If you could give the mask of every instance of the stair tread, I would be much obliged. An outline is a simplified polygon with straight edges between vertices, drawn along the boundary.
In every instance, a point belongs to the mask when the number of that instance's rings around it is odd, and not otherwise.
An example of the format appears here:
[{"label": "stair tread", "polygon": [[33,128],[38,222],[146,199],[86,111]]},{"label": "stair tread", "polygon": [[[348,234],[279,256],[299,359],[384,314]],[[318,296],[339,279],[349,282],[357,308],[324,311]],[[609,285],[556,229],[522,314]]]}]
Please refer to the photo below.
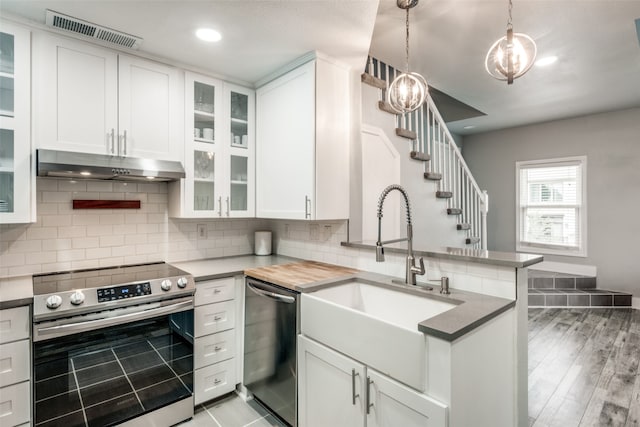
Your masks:
[{"label": "stair tread", "polygon": [[361,76],[361,81],[364,83],[377,88],[382,89],[386,89],[387,87],[387,83],[383,80],[373,76],[367,73],[362,73]]},{"label": "stair tread", "polygon": [[444,198],[444,199],[453,197],[453,193],[449,191],[437,191],[436,193],[436,197],[439,198]]},{"label": "stair tread", "polygon": [[433,172],[425,172],[423,175],[425,179],[436,181],[442,180],[442,174]]},{"label": "stair tread", "polygon": [[385,101],[378,101],[378,108],[383,111],[387,112],[391,114],[397,115],[398,114],[391,106],[391,104]]},{"label": "stair tread", "polygon": [[471,226],[470,224],[466,223],[460,223],[456,225],[456,229],[459,230],[470,230]]},{"label": "stair tread", "polygon": [[431,157],[429,154],[421,152],[413,151],[410,152],[410,157],[415,160],[424,161],[430,161]]},{"label": "stair tread", "polygon": [[396,131],[396,135],[405,138],[413,140],[417,139],[417,133],[408,129],[400,128],[396,128],[395,133]]},{"label": "stair tread", "polygon": [[462,213],[462,209],[458,208],[447,208],[447,214],[450,215],[461,215]]}]

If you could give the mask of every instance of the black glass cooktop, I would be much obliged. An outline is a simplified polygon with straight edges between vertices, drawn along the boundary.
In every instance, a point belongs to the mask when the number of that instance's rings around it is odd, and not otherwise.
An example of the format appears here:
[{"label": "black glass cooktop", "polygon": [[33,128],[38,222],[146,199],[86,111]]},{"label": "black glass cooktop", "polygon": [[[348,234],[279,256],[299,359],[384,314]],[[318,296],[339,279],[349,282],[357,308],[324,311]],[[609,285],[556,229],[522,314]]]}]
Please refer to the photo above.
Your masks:
[{"label": "black glass cooktop", "polygon": [[99,288],[172,277],[189,275],[190,274],[163,262],[152,263],[80,270],[33,275],[33,295],[40,295],[85,288]]}]

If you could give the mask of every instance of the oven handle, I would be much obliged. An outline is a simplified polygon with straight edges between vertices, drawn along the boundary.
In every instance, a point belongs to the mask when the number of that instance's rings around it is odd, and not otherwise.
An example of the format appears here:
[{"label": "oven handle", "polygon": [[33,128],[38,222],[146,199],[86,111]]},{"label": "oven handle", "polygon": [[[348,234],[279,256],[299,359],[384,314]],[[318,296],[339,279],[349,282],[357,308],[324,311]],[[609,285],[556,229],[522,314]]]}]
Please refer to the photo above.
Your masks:
[{"label": "oven handle", "polygon": [[277,301],[282,302],[289,304],[295,303],[295,298],[290,296],[280,294],[273,292],[267,291],[254,287],[251,283],[247,282],[247,287],[257,294]]},{"label": "oven handle", "polygon": [[[63,324],[49,327],[37,328],[37,336],[45,335],[65,333],[75,333],[93,329],[121,324],[125,321],[129,322],[132,321],[155,317],[155,316],[169,314],[186,310],[193,308],[193,298],[189,300],[167,305],[120,315],[115,314],[104,318],[93,320],[89,320],[72,323]],[[38,340],[34,336],[34,341]]]}]

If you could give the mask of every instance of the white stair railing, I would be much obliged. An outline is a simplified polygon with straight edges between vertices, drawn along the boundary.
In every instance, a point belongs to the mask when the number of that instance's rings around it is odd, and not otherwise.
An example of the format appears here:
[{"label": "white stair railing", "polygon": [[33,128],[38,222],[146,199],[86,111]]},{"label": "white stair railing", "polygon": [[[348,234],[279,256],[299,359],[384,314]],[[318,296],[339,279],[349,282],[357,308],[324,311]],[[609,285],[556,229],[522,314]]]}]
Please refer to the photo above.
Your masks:
[{"label": "white stair railing", "polygon": [[[456,208],[461,210],[459,223],[470,224],[466,241],[468,247],[487,249],[487,228],[488,194],[480,189],[465,161],[459,149],[431,97],[429,95],[424,104],[414,112],[396,115],[396,127],[414,131],[417,137],[412,143],[412,150],[428,154],[432,160],[425,162],[424,171],[441,174],[442,178],[438,183],[438,191],[452,192],[452,197],[447,200],[447,208]],[[374,58],[369,57],[366,73],[387,82],[387,88],[395,77],[398,70]],[[382,89],[380,93],[380,101],[386,101],[386,90]]]}]

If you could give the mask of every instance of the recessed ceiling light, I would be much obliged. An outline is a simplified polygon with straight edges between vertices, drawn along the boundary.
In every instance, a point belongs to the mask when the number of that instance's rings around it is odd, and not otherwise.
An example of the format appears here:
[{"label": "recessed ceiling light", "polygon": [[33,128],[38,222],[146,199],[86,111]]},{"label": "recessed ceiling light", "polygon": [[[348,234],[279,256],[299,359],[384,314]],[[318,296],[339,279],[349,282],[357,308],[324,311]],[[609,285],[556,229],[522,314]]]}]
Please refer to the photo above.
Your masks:
[{"label": "recessed ceiling light", "polygon": [[556,56],[549,56],[541,58],[537,61],[536,61],[535,65],[541,67],[548,66],[555,63],[558,59],[558,57]]},{"label": "recessed ceiling light", "polygon": [[220,33],[217,31],[210,28],[201,28],[197,30],[196,31],[196,36],[200,39],[204,41],[211,42],[216,42],[220,41],[222,37]]}]

